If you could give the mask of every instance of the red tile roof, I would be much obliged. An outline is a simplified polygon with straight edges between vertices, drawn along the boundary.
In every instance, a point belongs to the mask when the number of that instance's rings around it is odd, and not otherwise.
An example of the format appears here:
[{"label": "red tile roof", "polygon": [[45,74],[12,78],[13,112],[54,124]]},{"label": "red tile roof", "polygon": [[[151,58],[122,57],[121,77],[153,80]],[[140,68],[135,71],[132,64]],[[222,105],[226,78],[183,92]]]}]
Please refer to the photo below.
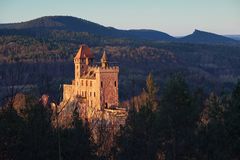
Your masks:
[{"label": "red tile roof", "polygon": [[89,58],[93,58],[93,54],[91,53],[90,49],[87,45],[83,44],[81,45],[80,46],[80,47],[75,57],[73,58],[76,59]]}]

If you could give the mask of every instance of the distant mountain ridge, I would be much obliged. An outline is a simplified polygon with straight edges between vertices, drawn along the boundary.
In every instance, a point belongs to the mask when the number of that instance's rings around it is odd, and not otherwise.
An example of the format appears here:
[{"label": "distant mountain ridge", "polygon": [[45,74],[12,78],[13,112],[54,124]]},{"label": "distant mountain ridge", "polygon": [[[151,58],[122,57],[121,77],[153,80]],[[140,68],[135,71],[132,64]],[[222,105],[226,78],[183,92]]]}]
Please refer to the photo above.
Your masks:
[{"label": "distant mountain ridge", "polygon": [[223,35],[226,37],[236,40],[240,41],[240,35]]},{"label": "distant mountain ridge", "polygon": [[181,38],[179,39],[183,42],[201,43],[229,43],[233,42],[232,43],[236,42],[236,40],[229,38],[223,36],[208,32],[201,31],[199,30],[195,30],[193,33],[187,36]]},{"label": "distant mountain ridge", "polygon": [[68,16],[47,16],[24,22],[18,23],[0,24],[0,31],[5,32],[9,30],[15,30],[19,31],[24,30],[32,30],[36,32],[39,30],[63,30],[77,32],[87,32],[95,35],[102,36],[114,37],[119,38],[127,38],[145,40],[175,42],[202,43],[238,43],[239,41],[226,37],[212,33],[196,30],[191,34],[187,36],[179,38],[173,37],[166,33],[154,30],[141,29],[137,30],[121,30],[111,27],[106,27],[102,25],[92,22],[79,18]]}]

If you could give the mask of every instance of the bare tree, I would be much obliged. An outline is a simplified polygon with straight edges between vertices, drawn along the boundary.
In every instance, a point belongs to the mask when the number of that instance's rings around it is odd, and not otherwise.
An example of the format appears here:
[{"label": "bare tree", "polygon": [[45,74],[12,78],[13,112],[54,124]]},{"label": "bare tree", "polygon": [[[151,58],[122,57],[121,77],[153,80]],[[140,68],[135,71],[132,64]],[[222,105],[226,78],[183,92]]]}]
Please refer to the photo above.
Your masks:
[{"label": "bare tree", "polygon": [[2,65],[3,66],[2,75],[2,82],[0,88],[1,91],[0,104],[7,104],[7,106],[13,107],[13,104],[15,96],[17,93],[26,91],[27,87],[31,87],[29,86],[28,85],[29,75],[26,71],[27,69],[23,62],[14,62],[12,58],[12,62],[11,63]]}]

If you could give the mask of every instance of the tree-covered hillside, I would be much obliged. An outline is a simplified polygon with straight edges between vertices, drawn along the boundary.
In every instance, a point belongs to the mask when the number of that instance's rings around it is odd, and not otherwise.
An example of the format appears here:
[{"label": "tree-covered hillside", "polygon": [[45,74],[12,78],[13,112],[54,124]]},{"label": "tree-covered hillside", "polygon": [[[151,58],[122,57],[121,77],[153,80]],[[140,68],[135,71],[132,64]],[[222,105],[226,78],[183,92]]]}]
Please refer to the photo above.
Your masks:
[{"label": "tree-covered hillside", "polygon": [[[216,89],[218,92],[224,88],[228,89],[232,87],[239,77],[240,73],[240,45],[225,45],[177,43],[169,42],[162,42],[138,41],[129,39],[113,38],[96,36],[92,34],[79,32],[72,32],[53,30],[53,31],[42,32],[42,36],[32,35],[8,35],[0,36],[0,59],[1,65],[0,72],[3,86],[8,79],[7,74],[8,70],[7,67],[11,66],[11,63],[23,62],[27,66],[25,71],[20,74],[28,74],[32,75],[28,83],[36,83],[39,79],[38,75],[43,75],[49,77],[53,82],[58,81],[69,82],[73,77],[73,57],[82,43],[88,44],[95,55],[96,62],[98,62],[104,48],[111,62],[117,62],[120,66],[120,95],[123,100],[131,94],[127,89],[131,84],[133,79],[137,82],[136,94],[142,90],[142,86],[144,82],[144,78],[149,72],[153,73],[157,81],[161,83],[165,81],[168,76],[176,72],[182,72],[190,81],[192,86],[197,87],[204,87],[207,89]],[[43,69],[49,67],[51,69]]]},{"label": "tree-covered hillside", "polygon": [[[110,61],[120,65],[120,97],[122,101],[132,94],[137,94],[141,92],[143,87],[145,76],[151,71],[158,81],[161,85],[170,75],[177,72],[181,72],[190,82],[190,87],[202,87],[206,90],[213,90],[219,91],[231,89],[234,84],[239,79],[240,71],[240,45],[237,43],[208,44],[175,42],[150,40],[144,40],[140,38],[133,37],[129,38],[120,38],[111,34],[105,35],[93,34],[96,32],[82,32],[81,27],[76,30],[68,28],[58,28],[49,26],[59,26],[54,23],[60,21],[69,27],[74,22],[80,24],[88,24],[97,27],[104,28],[103,26],[74,18],[76,21],[67,22],[72,18],[57,17],[46,17],[44,18],[20,24],[14,24],[15,28],[9,26],[1,27],[0,32],[0,72],[1,86],[9,86],[10,73],[17,75],[12,71],[15,68],[24,68],[20,75],[26,77],[21,79],[16,85],[26,84],[31,85],[44,86],[43,81],[48,81],[50,87],[45,87],[50,90],[57,94],[60,83],[72,82],[73,76],[73,58],[78,49],[80,44],[85,43],[90,47],[95,56],[96,62],[100,60],[101,54],[105,49]],[[133,81],[136,83],[133,92],[127,89],[132,86]],[[147,33],[141,30],[141,36]],[[203,33],[198,31],[199,35],[206,35]],[[134,34],[139,35],[138,31],[134,31]]]}]

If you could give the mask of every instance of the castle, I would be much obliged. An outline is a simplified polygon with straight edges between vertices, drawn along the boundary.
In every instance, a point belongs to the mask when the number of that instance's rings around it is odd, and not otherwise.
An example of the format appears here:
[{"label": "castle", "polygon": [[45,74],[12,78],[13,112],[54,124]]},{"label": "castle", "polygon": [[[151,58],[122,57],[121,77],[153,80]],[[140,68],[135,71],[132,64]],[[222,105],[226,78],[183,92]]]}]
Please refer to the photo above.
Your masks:
[{"label": "castle", "polygon": [[83,44],[80,47],[74,58],[75,78],[72,82],[72,84],[63,84],[63,100],[66,101],[73,97],[79,97],[85,100],[85,104],[89,107],[94,108],[94,110],[112,109],[117,107],[119,98],[118,93],[118,82],[119,66],[110,66],[105,51],[103,53],[100,64],[96,65],[94,60],[94,56],[90,49],[87,45]]},{"label": "castle", "polygon": [[73,111],[77,110],[80,118],[85,122],[87,122],[91,131],[94,140],[96,144],[101,144],[101,148],[105,148],[104,150],[110,150],[114,140],[114,136],[120,130],[120,126],[124,125],[128,114],[126,108],[119,107],[118,85],[118,81],[119,67],[110,65],[105,51],[103,52],[100,64],[94,61],[94,56],[89,47],[83,44],[80,47],[74,58],[75,77],[71,84],[63,84],[63,100],[60,104],[59,111],[59,116],[58,120],[61,127],[69,127],[72,123]]}]

